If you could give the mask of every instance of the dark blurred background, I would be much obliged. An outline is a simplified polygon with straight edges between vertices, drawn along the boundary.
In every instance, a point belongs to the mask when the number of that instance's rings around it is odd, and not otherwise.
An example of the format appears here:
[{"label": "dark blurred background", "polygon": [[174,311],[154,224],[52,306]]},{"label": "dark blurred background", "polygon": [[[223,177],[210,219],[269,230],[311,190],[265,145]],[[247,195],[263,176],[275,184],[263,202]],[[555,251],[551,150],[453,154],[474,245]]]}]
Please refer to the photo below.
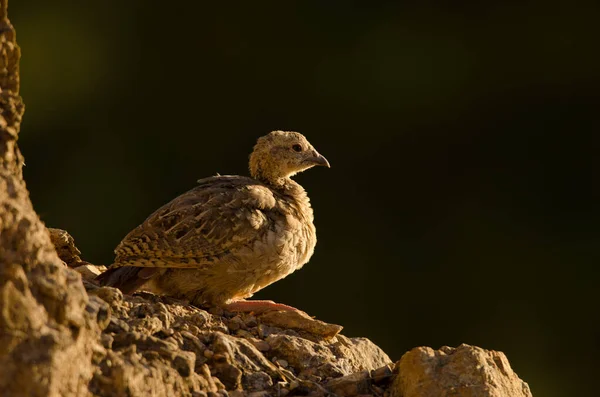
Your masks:
[{"label": "dark blurred background", "polygon": [[396,360],[407,350],[419,345],[439,346],[466,343],[506,352],[516,372],[529,383],[535,397],[596,396],[600,329],[598,318],[598,264],[600,258],[598,156],[600,66],[598,50],[600,4],[590,1],[483,2],[407,1],[400,4],[335,1],[319,2],[229,2],[110,0],[92,2],[70,1],[10,1],[10,12],[22,51],[22,94],[27,106],[20,143],[26,158],[25,174],[35,207],[47,225],[69,230],[88,261],[110,265],[118,241],[159,206],[194,186],[197,179],[217,173],[246,174],[248,155],[256,138],[274,129],[299,130],[331,161],[332,169],[314,169],[296,177],[309,193],[315,210],[319,241],[314,258],[303,270],[262,291],[255,297],[289,303],[323,320],[344,325],[346,335],[370,337]]}]

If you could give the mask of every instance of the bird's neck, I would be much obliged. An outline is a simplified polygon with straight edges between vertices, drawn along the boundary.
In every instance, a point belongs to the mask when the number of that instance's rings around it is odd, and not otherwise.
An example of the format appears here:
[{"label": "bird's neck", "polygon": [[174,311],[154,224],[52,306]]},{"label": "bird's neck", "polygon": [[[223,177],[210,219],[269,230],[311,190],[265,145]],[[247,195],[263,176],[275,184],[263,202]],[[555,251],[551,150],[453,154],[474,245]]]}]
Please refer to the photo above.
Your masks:
[{"label": "bird's neck", "polygon": [[308,198],[307,194],[305,190],[300,184],[293,180],[289,178],[285,178],[286,180],[283,186],[275,189],[281,194],[289,198],[293,202],[294,202],[298,209],[302,211],[306,210],[310,210],[310,202]]},{"label": "bird's neck", "polygon": [[299,184],[288,177],[279,177],[263,178],[257,177],[259,178],[255,178],[264,183],[273,189],[282,193],[293,193],[299,189],[304,190]]},{"label": "bird's neck", "polygon": [[299,218],[303,219],[308,228],[315,228],[312,226],[313,218],[313,211],[307,194],[304,188],[299,183],[287,177],[277,181],[277,185],[270,182],[263,182],[279,195],[283,200],[282,205],[287,213],[290,213]]},{"label": "bird's neck", "polygon": [[255,179],[263,183],[283,195],[291,197],[296,200],[300,200],[299,204],[311,206],[308,203],[308,199],[305,191],[303,187],[288,176],[282,176],[278,174],[267,172],[268,168],[264,168],[257,166],[251,167],[251,176]]},{"label": "bird's neck", "polygon": [[271,171],[266,167],[261,167],[260,164],[251,164],[250,171],[251,177],[277,190],[284,189],[292,183],[295,183],[287,176],[282,176],[281,174]]},{"label": "bird's neck", "polygon": [[273,187],[278,188],[285,186],[290,179],[275,170],[271,167],[265,166],[264,161],[260,158],[251,157],[250,166],[250,173],[251,177]]}]

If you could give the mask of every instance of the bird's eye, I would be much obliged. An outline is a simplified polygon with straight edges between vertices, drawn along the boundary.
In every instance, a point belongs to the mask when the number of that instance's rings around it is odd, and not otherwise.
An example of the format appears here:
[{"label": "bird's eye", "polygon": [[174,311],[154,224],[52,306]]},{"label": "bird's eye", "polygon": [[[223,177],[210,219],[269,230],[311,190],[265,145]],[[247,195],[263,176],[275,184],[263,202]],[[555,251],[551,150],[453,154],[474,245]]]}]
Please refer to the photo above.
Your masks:
[{"label": "bird's eye", "polygon": [[297,152],[301,152],[302,150],[302,146],[298,144],[294,144],[292,147],[293,150]]}]

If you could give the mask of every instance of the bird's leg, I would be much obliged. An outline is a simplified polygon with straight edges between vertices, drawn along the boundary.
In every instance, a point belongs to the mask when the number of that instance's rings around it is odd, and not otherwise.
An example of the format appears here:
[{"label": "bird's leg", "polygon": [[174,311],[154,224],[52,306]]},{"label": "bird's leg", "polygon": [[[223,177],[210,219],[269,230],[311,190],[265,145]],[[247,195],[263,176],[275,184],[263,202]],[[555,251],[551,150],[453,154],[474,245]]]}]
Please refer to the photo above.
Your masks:
[{"label": "bird's leg", "polygon": [[263,313],[269,311],[296,311],[300,312],[300,310],[288,305],[276,303],[272,301],[266,300],[239,300],[224,305],[223,309],[233,312],[248,312]]}]

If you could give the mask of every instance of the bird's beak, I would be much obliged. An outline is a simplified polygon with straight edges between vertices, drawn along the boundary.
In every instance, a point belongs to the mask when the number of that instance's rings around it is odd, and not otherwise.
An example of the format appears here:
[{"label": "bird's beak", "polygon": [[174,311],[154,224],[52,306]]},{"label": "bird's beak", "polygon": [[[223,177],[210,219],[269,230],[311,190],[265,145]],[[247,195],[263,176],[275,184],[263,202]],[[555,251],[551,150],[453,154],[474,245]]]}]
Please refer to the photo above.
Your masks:
[{"label": "bird's beak", "polygon": [[311,164],[318,166],[325,166],[330,169],[330,165],[327,159],[323,156],[318,153],[318,152],[314,151],[311,157],[307,158],[307,160],[305,160]]}]

